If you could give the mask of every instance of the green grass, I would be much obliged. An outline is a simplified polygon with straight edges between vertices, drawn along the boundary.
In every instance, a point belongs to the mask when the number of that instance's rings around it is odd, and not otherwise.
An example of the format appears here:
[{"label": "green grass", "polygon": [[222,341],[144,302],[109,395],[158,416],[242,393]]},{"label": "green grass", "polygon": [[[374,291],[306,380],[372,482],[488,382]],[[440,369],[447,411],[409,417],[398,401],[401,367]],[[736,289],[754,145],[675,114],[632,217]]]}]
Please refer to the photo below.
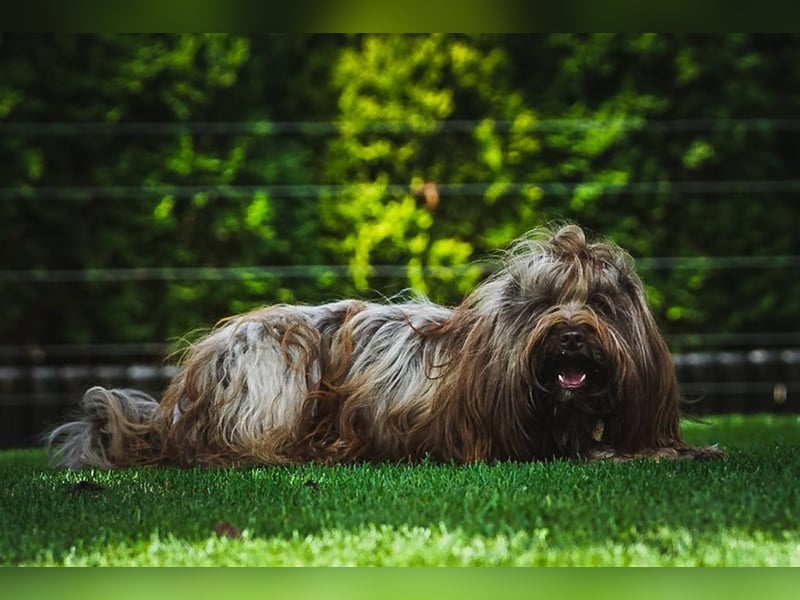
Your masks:
[{"label": "green grass", "polygon": [[49,469],[42,450],[0,452],[0,564],[9,565],[746,565],[800,565],[800,416],[713,417],[708,425],[685,423],[685,436],[698,445],[717,442],[730,454],[725,461],[697,462],[574,463],[570,462],[452,466],[361,465],[325,467],[316,465],[229,470],[136,469],[112,472],[95,471],[72,472]]}]

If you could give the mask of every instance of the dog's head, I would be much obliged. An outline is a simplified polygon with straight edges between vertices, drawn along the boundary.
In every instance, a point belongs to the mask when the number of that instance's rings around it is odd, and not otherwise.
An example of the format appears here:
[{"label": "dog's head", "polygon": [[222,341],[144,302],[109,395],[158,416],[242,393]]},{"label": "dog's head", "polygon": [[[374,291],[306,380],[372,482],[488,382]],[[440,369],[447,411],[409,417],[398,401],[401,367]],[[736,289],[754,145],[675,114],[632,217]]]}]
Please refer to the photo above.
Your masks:
[{"label": "dog's head", "polygon": [[[504,268],[475,292],[470,303],[483,318],[479,328],[483,345],[475,354],[504,369],[481,369],[482,380],[476,383],[487,402],[493,402],[494,421],[507,428],[494,439],[535,440],[540,446],[531,450],[535,456],[570,456],[588,454],[603,446],[632,452],[645,447],[657,447],[677,434],[680,399],[670,354],[646,300],[645,290],[628,253],[610,241],[589,242],[581,228],[568,224],[552,232],[530,236],[515,244],[506,255]],[[508,452],[525,455],[520,442],[520,446]]]},{"label": "dog's head", "polygon": [[[633,448],[641,436],[658,437],[659,418],[678,419],[674,411],[679,403],[676,381],[670,355],[647,302],[644,286],[635,271],[631,257],[618,246],[608,241],[589,243],[582,230],[574,225],[561,228],[527,254],[516,254],[520,264],[510,263],[509,272],[519,285],[519,292],[530,301],[532,326],[530,334],[532,388],[531,401],[537,417],[560,429],[560,437],[554,440],[556,453],[580,452],[589,446],[606,444]],[[648,439],[647,444],[659,443],[654,439]]]}]

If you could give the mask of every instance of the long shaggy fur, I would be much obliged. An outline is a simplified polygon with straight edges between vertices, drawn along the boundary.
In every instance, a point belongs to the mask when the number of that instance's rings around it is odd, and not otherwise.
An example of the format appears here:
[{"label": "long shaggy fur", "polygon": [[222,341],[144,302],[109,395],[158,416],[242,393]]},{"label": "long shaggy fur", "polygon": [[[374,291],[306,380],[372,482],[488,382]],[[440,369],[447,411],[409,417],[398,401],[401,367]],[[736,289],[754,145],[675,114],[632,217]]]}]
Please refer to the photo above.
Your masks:
[{"label": "long shaggy fur", "polygon": [[318,462],[438,460],[456,462],[566,458],[706,457],[722,455],[716,448],[692,448],[682,441],[679,426],[681,400],[670,355],[646,301],[643,287],[626,252],[609,242],[588,243],[581,228],[569,224],[553,231],[538,231],[516,242],[505,254],[502,269],[474,290],[457,308],[446,308],[423,300],[385,305],[351,300],[316,306],[277,305],[227,319],[192,347],[160,402],[135,390],[91,388],[83,398],[80,420],[59,426],[47,436],[56,463],[63,466],[112,468],[148,464],[224,466]]}]

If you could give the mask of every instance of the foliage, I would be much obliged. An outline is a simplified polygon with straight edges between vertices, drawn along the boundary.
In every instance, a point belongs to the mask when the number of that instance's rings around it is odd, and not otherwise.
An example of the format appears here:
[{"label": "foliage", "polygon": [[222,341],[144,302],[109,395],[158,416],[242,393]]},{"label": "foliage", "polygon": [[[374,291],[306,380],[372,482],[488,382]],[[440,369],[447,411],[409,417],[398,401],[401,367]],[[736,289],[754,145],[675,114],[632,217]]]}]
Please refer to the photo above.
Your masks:
[{"label": "foliage", "polygon": [[[313,197],[279,202],[267,191],[257,190],[250,194],[228,194],[229,187],[310,181],[316,177],[309,167],[315,144],[303,139],[228,133],[225,129],[201,128],[199,133],[179,126],[183,123],[269,122],[280,109],[279,119],[294,120],[306,117],[307,113],[290,113],[283,101],[269,107],[264,98],[285,96],[301,77],[292,80],[294,58],[304,51],[300,39],[268,37],[251,40],[237,36],[13,36],[3,39],[6,92],[16,102],[7,102],[4,118],[23,124],[19,135],[3,136],[4,149],[12,159],[4,163],[5,181],[19,190],[0,204],[7,268],[39,271],[89,269],[146,269],[308,264],[326,262],[309,240],[318,236]],[[259,303],[313,295],[321,283],[311,280],[291,290],[280,278],[253,279],[234,275],[230,278],[135,277],[100,283],[88,276],[68,284],[44,277],[42,284],[23,281],[4,296],[8,307],[4,336],[19,343],[157,341]],[[94,135],[35,135],[30,125],[50,122],[145,125],[123,137],[107,126]],[[60,72],[58,79],[40,76],[52,68]],[[159,131],[152,123],[175,124]],[[58,196],[59,188],[69,188],[72,193]],[[311,94],[301,106],[314,101]]]},{"label": "foliage", "polygon": [[719,442],[730,453],[726,461],[686,462],[577,463],[566,461],[527,464],[294,466],[233,470],[129,469],[115,472],[47,470],[41,450],[0,453],[1,564],[140,565],[787,565],[800,566],[800,530],[795,516],[800,509],[798,447],[800,419],[790,416],[715,417],[710,426],[687,424],[687,436],[695,443]]},{"label": "foliage", "polygon": [[[1,338],[12,345],[159,341],[214,322],[219,317],[267,302],[314,302],[344,296],[390,295],[410,286],[438,300],[455,304],[486,270],[466,267],[529,229],[557,219],[571,219],[619,241],[639,259],[659,319],[670,333],[781,332],[800,315],[800,282],[786,271],[796,265],[797,182],[792,179],[797,130],[793,117],[800,107],[800,38],[792,36],[724,35],[361,35],[357,36],[245,35],[4,35],[0,41],[0,175],[0,238],[3,248]],[[350,265],[350,272],[310,269],[308,265]],[[711,257],[686,263],[684,257]]]}]

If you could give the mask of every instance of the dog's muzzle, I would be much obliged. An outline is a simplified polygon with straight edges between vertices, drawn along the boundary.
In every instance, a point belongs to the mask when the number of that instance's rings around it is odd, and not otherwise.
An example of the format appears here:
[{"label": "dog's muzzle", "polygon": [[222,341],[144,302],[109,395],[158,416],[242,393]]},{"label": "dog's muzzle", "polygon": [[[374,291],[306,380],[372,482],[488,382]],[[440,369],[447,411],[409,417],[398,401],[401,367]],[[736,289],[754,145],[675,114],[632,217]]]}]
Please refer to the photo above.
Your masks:
[{"label": "dog's muzzle", "polygon": [[567,400],[575,394],[593,394],[603,389],[607,384],[607,372],[602,354],[591,341],[591,336],[580,328],[562,327],[551,332],[545,345],[546,350],[538,378],[541,385],[562,400]]},{"label": "dog's muzzle", "polygon": [[580,331],[570,330],[560,334],[559,341],[561,349],[559,359],[556,365],[557,382],[559,386],[565,389],[580,389],[587,383],[588,373],[592,366],[583,352],[585,345],[585,337]]}]

